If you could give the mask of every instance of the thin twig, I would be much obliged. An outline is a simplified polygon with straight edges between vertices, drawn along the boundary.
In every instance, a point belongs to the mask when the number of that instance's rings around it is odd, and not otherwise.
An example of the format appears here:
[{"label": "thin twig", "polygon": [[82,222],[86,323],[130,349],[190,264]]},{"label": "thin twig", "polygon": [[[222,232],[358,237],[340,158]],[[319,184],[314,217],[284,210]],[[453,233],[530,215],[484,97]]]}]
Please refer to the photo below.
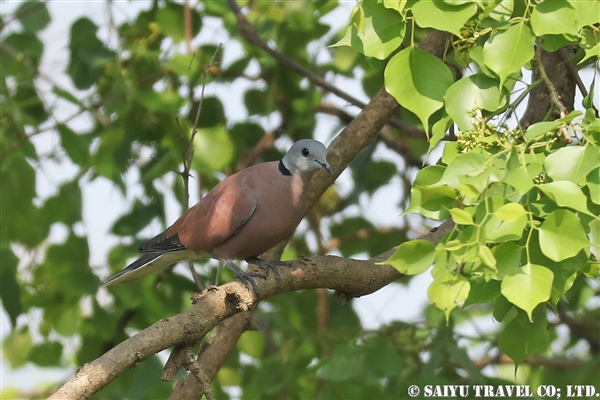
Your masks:
[{"label": "thin twig", "polygon": [[21,19],[28,14],[36,11],[40,8],[44,6],[44,2],[40,2],[38,3],[32,3],[29,7],[25,9],[21,9],[9,18],[3,23],[0,24],[0,33],[7,25],[16,20],[20,20]]},{"label": "thin twig", "polygon": [[[549,78],[542,60],[542,46],[543,38],[539,38],[537,42],[534,58],[538,67],[539,74],[541,78],[544,82],[550,93],[551,102],[556,106],[560,113],[561,119],[570,113],[561,101],[560,97],[554,85]],[[571,143],[572,140],[566,128],[564,127],[559,128],[559,132],[564,138],[567,143]]]},{"label": "thin twig", "polygon": [[[187,161],[183,152],[183,145],[182,147],[183,169],[181,173],[184,183],[185,209],[186,211],[189,207],[189,179],[192,161],[193,161],[194,150],[193,143],[198,130],[199,119],[201,114],[207,78],[208,74],[207,71],[213,64],[215,58],[221,47],[220,43],[216,49],[211,58],[208,65],[202,68],[203,76],[203,80],[201,86],[201,91],[195,120],[191,135],[187,153]],[[204,288],[193,265],[193,261],[189,260],[187,264],[196,285],[201,292]]]},{"label": "thin twig", "polygon": [[45,128],[39,129],[29,134],[23,134],[14,142],[2,153],[2,157],[4,157],[12,151],[16,149],[22,145],[33,137],[41,133],[57,129],[58,125],[62,125],[65,124],[83,113],[88,110],[82,107],[80,110],[68,117],[64,120],[53,125]]},{"label": "thin twig", "polygon": [[206,396],[207,400],[215,400],[214,392],[210,386],[210,380],[204,371],[199,365],[194,355],[191,350],[188,346],[186,349],[186,354],[187,362],[183,365],[189,372],[193,374],[201,385],[203,390],[204,395]]},{"label": "thin twig", "polygon": [[[253,25],[248,22],[235,0],[227,0],[229,7],[234,13],[238,21],[240,33],[246,42],[256,46],[263,50],[280,63],[295,72],[305,77],[314,84],[319,87],[338,96],[353,105],[362,109],[367,105],[365,103],[347,93],[328,82],[321,76],[311,71],[283,54],[270,47],[266,42],[261,39]],[[393,117],[387,122],[392,126],[404,132],[409,125],[394,117]]]},{"label": "thin twig", "polygon": [[566,49],[562,48],[558,50],[558,53],[565,63],[567,68],[572,76],[582,95],[584,97],[588,96],[588,92],[575,67],[572,63],[568,61],[569,59],[568,55],[564,53]]},{"label": "thin twig", "polygon": [[240,33],[245,40],[250,44],[254,45],[262,49],[283,65],[304,76],[316,85],[325,89],[335,94],[339,97],[360,108],[364,108],[366,104],[332,85],[321,77],[289,58],[273,49],[264,41],[260,38],[254,26],[248,22],[237,4],[236,0],[228,0],[227,2],[237,18],[239,25]]}]

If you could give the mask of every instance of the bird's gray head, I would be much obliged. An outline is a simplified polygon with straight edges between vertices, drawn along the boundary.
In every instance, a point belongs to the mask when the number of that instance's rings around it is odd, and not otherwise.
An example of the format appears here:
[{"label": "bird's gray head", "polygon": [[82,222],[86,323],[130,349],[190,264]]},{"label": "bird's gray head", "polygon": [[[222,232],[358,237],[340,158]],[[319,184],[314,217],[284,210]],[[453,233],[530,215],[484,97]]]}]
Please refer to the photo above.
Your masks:
[{"label": "bird's gray head", "polygon": [[327,151],[324,145],[320,142],[310,139],[302,139],[293,144],[282,160],[283,165],[293,174],[294,173],[306,174],[319,168],[323,168],[330,174],[332,174],[332,170],[326,158]]}]

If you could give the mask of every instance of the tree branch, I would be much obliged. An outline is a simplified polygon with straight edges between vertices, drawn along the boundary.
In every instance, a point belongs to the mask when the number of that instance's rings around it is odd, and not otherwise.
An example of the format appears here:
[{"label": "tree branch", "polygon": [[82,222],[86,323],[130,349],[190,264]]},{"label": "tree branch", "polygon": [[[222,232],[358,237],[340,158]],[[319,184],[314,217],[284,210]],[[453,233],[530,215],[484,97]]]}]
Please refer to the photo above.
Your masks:
[{"label": "tree branch", "polygon": [[[537,43],[534,58],[541,78],[545,84],[548,90],[551,102],[559,111],[561,119],[570,113],[560,99],[561,96],[547,74],[542,58],[542,46],[543,38],[540,38]],[[558,131],[564,138],[567,143],[571,143],[572,140],[566,128],[562,127]],[[558,53],[559,57],[560,53]]]},{"label": "tree branch", "polygon": [[[568,110],[572,110],[574,106],[575,86],[574,80],[569,73],[567,65],[568,61],[563,60],[568,54],[573,52],[572,47],[568,46],[563,48],[561,52],[544,52],[538,43],[535,56],[537,70],[532,73],[531,81],[534,82],[541,79],[542,83],[533,88],[530,93],[526,110],[519,123],[523,129],[527,129],[531,124],[542,121],[547,118],[547,115],[553,107],[557,96],[560,103]],[[555,90],[555,99],[552,100],[551,90]],[[545,78],[542,77],[542,68],[545,74]],[[555,115],[550,119],[555,119],[559,115]]]},{"label": "tree branch", "polygon": [[[257,32],[255,27],[247,20],[237,4],[236,0],[227,0],[228,5],[235,15],[239,25],[240,34],[246,42],[263,50],[280,63],[295,72],[305,77],[315,85],[330,92],[347,101],[351,104],[362,109],[366,106],[366,104],[328,82],[321,76],[313,72],[281,53],[273,49],[264,41],[260,37]],[[392,126],[402,131],[404,131],[412,127],[395,117],[391,117],[388,122]]]},{"label": "tree branch", "polygon": [[[252,324],[253,311],[239,313],[227,319],[215,327],[213,331],[207,347],[198,357],[197,363],[201,365],[207,377],[212,381],[224,363],[231,352],[235,347],[242,333],[250,328]],[[187,377],[179,380],[169,398],[169,400],[184,400],[194,398],[200,398],[203,392],[203,387],[194,376],[188,375]]]},{"label": "tree branch", "polygon": [[[334,256],[319,256],[308,258],[300,258],[290,262],[288,268],[279,268],[280,280],[276,281],[272,273],[264,280],[257,281],[260,297],[248,289],[238,280],[216,287],[211,287],[193,297],[195,303],[191,309],[167,319],[161,320],[119,344],[97,359],[81,367],[74,377],[48,399],[79,399],[88,398],[105,386],[123,372],[133,367],[154,354],[180,343],[188,343],[198,341],[219,323],[230,317],[243,311],[254,309],[260,301],[285,292],[305,289],[330,288],[346,297],[358,297],[371,293],[404,276],[391,266],[375,264],[386,259],[393,253],[394,249],[388,251],[369,260],[346,259]],[[453,223],[449,220],[419,239],[429,240],[434,246],[452,229]]]}]

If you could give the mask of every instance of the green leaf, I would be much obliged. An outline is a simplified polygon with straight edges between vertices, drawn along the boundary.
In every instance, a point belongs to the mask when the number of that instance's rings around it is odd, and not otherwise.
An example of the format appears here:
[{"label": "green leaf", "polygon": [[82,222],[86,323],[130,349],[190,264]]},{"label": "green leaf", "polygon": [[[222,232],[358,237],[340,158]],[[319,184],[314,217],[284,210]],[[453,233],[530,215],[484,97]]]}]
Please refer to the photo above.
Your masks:
[{"label": "green leaf", "polygon": [[532,312],[539,303],[544,302],[550,299],[552,286],[552,282],[554,275],[549,269],[543,266],[529,263],[519,268],[511,271],[503,278],[501,286],[501,293],[512,303],[526,312],[530,320],[532,320]]},{"label": "green leaf", "polygon": [[256,358],[260,358],[264,351],[265,347],[265,341],[263,333],[259,331],[245,331],[240,337],[236,345],[241,351],[250,356]]},{"label": "green leaf", "polygon": [[[162,33],[171,38],[177,43],[183,41],[185,37],[184,32],[184,9],[183,5],[171,2],[166,2],[164,7],[158,9],[156,15],[156,22],[160,27]],[[196,28],[200,20],[198,12],[191,12],[196,18]]]},{"label": "green leaf", "polygon": [[509,320],[514,317],[517,313],[516,309],[503,295],[499,295],[496,299],[494,303],[493,313],[493,317],[499,322],[503,322],[505,319]]},{"label": "green leaf", "polygon": [[500,282],[495,280],[487,281],[481,278],[470,280],[470,290],[469,295],[464,304],[463,308],[473,304],[483,304],[488,303],[496,299],[500,294]]},{"label": "green leaf", "polygon": [[374,194],[379,188],[389,183],[392,178],[399,173],[396,164],[386,161],[373,161],[370,157],[367,159],[363,159],[358,156],[351,165],[352,174],[355,184],[355,190],[359,193],[367,193],[370,195]]},{"label": "green leaf", "polygon": [[224,167],[230,163],[234,155],[234,147],[230,136],[221,126],[199,129],[194,141],[194,158],[192,162],[192,167],[196,170],[202,173],[212,173],[215,171],[221,171]]},{"label": "green leaf", "polygon": [[501,220],[509,222],[513,222],[515,221],[527,213],[523,206],[518,203],[509,203],[502,206],[496,210],[493,214]]},{"label": "green leaf", "polygon": [[528,142],[532,141],[542,135],[555,130],[562,125],[562,122],[558,120],[552,121],[544,121],[540,122],[530,125],[525,133],[525,137]]},{"label": "green leaf", "polygon": [[570,146],[561,148],[547,156],[544,164],[547,174],[555,181],[570,181],[577,184],[593,170],[598,167],[598,161],[600,158],[600,147],[594,146]]},{"label": "green leaf", "polygon": [[446,110],[462,131],[471,130],[478,121],[475,117],[475,111],[482,109],[490,111],[496,111],[506,100],[506,96],[503,95],[499,81],[484,74],[480,73],[464,78],[460,79],[449,87],[445,95],[445,105]]},{"label": "green leaf", "polygon": [[42,209],[42,214],[49,225],[58,222],[70,225],[82,220],[82,210],[83,200],[80,186],[78,180],[65,183],[61,186],[58,194],[47,199]]},{"label": "green leaf", "polygon": [[424,28],[429,27],[444,31],[450,32],[458,36],[462,36],[460,30],[468,19],[476,13],[477,9],[477,5],[473,2],[468,2],[458,5],[450,5],[440,0],[430,0],[426,1],[419,1],[414,4],[412,8],[412,12],[418,25]]},{"label": "green leaf", "polygon": [[467,225],[473,225],[474,223],[471,214],[467,211],[463,209],[457,208],[453,208],[449,210],[449,211],[452,217],[452,218],[456,224]]},{"label": "green leaf", "polygon": [[423,209],[431,211],[438,211],[444,208],[449,208],[453,206],[457,196],[455,191],[446,185],[436,186],[434,187],[422,187],[418,188],[420,195],[420,205]]},{"label": "green leaf", "polygon": [[577,35],[577,30],[574,23],[576,11],[567,0],[546,0],[537,4],[532,12],[530,21],[534,34],[539,37],[549,34],[566,34]]},{"label": "green leaf", "polygon": [[190,56],[178,53],[176,54],[167,61],[165,67],[171,72],[179,76],[185,76],[188,80],[197,79],[201,72],[202,67],[201,63],[194,59],[192,60]]},{"label": "green leaf", "polygon": [[565,295],[567,283],[572,275],[577,273],[585,268],[588,256],[584,250],[580,251],[576,256],[568,258],[559,262],[555,262],[544,255],[540,247],[540,236],[538,232],[534,231],[531,236],[528,251],[528,256],[531,262],[539,265],[543,265],[552,271],[554,275],[551,298],[550,300],[554,307],[561,298],[566,300]]},{"label": "green leaf", "polygon": [[393,254],[388,260],[376,264],[379,265],[390,265],[397,269],[400,272],[407,275],[413,275],[421,273],[425,271],[433,264],[435,257],[435,250],[432,244],[425,240],[413,240],[400,244]]},{"label": "green leaf", "polygon": [[[482,155],[475,152],[470,152],[466,153],[460,154],[452,160],[444,172],[442,178],[434,185],[437,186],[446,185],[453,189],[457,189],[461,183],[472,183],[466,181],[466,178],[476,177],[482,174],[489,172],[489,168],[485,168],[488,159]],[[477,190],[482,188],[476,186]],[[482,185],[487,187],[487,184]]]},{"label": "green leaf", "polygon": [[490,2],[486,10],[490,7],[494,7],[489,13],[489,17],[497,21],[501,22],[505,22],[509,21],[512,15],[514,6],[514,0],[502,0],[498,1]]},{"label": "green leaf", "polygon": [[321,379],[328,381],[340,382],[359,379],[366,373],[367,367],[365,364],[365,353],[354,349],[342,352],[339,347],[330,358],[326,359],[320,367],[316,371],[316,376]]},{"label": "green leaf", "polygon": [[154,201],[148,204],[144,204],[138,199],[136,199],[130,212],[122,216],[116,221],[114,223],[111,229],[111,232],[120,236],[135,236],[155,218],[162,212],[162,208],[160,202]]},{"label": "green leaf", "polygon": [[507,30],[499,32],[488,39],[484,45],[483,56],[485,64],[500,77],[500,85],[502,86],[507,76],[518,71],[529,61],[534,57],[534,46],[535,38],[531,30],[524,22],[521,22],[510,26]]},{"label": "green leaf", "polygon": [[26,246],[33,247],[39,244],[48,234],[49,226],[41,223],[32,223],[32,221],[40,221],[39,208],[34,205],[34,199],[36,195],[36,172],[23,154],[13,153],[3,157],[0,166],[0,213],[2,220],[0,227],[2,233],[1,237],[3,242],[10,238],[11,242],[20,242]]},{"label": "green leaf", "polygon": [[586,184],[589,189],[590,193],[590,200],[596,204],[600,204],[600,168],[596,168],[596,169],[592,171],[587,175],[586,180]]},{"label": "green leaf", "polygon": [[100,76],[104,73],[104,69],[107,63],[115,60],[115,53],[104,46],[104,44],[95,36],[98,28],[90,19],[82,18],[74,22],[71,27],[70,40],[70,59],[67,71],[71,77],[76,88],[81,90],[86,89],[97,83]]},{"label": "green leaf", "polygon": [[74,96],[74,94],[55,85],[52,89],[52,92],[58,96],[70,102],[83,108],[85,108],[85,105],[81,100]]},{"label": "green leaf", "polygon": [[[203,99],[198,127],[203,128],[211,128],[218,129],[221,125],[225,125],[227,121],[223,104],[219,98],[214,96],[208,96]],[[188,114],[189,121],[194,121],[196,117],[199,104],[199,102],[194,102]]]},{"label": "green leaf", "polygon": [[[46,259],[33,272],[33,286],[42,285],[45,294],[58,294],[64,303],[73,302],[73,313],[82,313],[77,303],[82,295],[95,294],[100,283],[99,279],[92,271],[89,265],[89,250],[87,239],[79,237],[71,232],[64,244],[58,244],[48,247]],[[55,312],[62,318],[65,326],[73,326],[73,319],[69,320],[66,311],[57,308]]]},{"label": "green leaf", "polygon": [[387,8],[379,2],[371,1],[364,1],[356,5],[352,13],[351,23],[346,32],[345,36],[338,42],[331,46],[349,46],[369,57],[374,57],[380,59],[386,59],[402,42],[406,25],[400,13],[396,10]]},{"label": "green leaf", "polygon": [[454,279],[450,279],[439,282],[434,281],[429,287],[427,292],[430,302],[445,313],[446,317],[446,321],[448,324],[450,312],[461,303],[467,299],[470,291],[470,283],[464,276],[456,275]]},{"label": "green leaf", "polygon": [[534,310],[533,317],[533,322],[529,321],[523,312],[519,312],[516,317],[509,322],[500,334],[499,341],[499,345],[502,352],[510,357],[515,363],[516,367],[525,359],[543,348],[549,342],[549,337],[546,310],[544,306],[541,305]]},{"label": "green leaf", "polygon": [[600,22],[600,2],[596,1],[575,1],[570,4],[575,7],[575,29],[577,30],[581,29],[584,25],[592,25]]},{"label": "green leaf", "polygon": [[32,339],[28,329],[26,328],[22,328],[17,330],[13,330],[4,340],[2,345],[3,357],[13,369],[22,366],[27,363],[32,346]]},{"label": "green leaf", "polygon": [[13,252],[9,243],[2,242],[0,246],[0,297],[2,301],[2,305],[8,316],[13,329],[16,325],[17,317],[22,313],[23,309],[21,298],[21,292],[19,284],[17,281],[17,267],[19,260]]},{"label": "green leaf", "polygon": [[506,173],[503,181],[515,188],[519,194],[525,194],[534,186],[533,181],[519,159],[519,154],[514,147],[512,148],[506,166]]},{"label": "green leaf", "polygon": [[270,112],[267,108],[268,102],[267,92],[265,91],[254,88],[252,88],[244,93],[244,105],[245,105],[249,115],[266,115]]},{"label": "green leaf", "polygon": [[[409,207],[404,211],[403,216],[413,212],[417,212],[426,217],[438,220],[446,219],[450,213],[443,207],[452,203],[457,195],[452,190],[446,187],[442,187],[439,192],[434,190],[432,194],[430,189],[426,187],[437,182],[440,178],[445,170],[444,166],[428,166],[419,171],[411,190],[411,198]],[[425,193],[425,200],[423,198],[422,189]],[[430,208],[424,208],[424,200],[426,206]],[[437,196],[438,200],[434,200]]]},{"label": "green leaf", "polygon": [[407,0],[383,0],[383,5],[387,8],[395,9],[399,12],[401,12],[404,8],[406,6]]},{"label": "green leaf", "polygon": [[[584,98],[582,102],[583,107],[586,108],[585,119],[584,117],[584,122],[588,123],[591,122],[591,123],[596,122],[596,127],[600,126],[600,121],[598,121],[595,115],[594,105],[595,93],[596,80],[594,78],[590,84],[588,94]],[[597,145],[599,143],[594,143]]]},{"label": "green leaf", "polygon": [[391,58],[385,70],[385,88],[401,105],[418,116],[426,132],[429,132],[429,117],[443,106],[444,95],[447,89],[453,82],[452,73],[444,63],[434,56],[418,48],[411,47],[403,50]]},{"label": "green leaf", "polygon": [[497,270],[497,274],[491,278],[501,281],[507,274],[517,270],[520,266],[521,260],[522,248],[513,242],[504,242],[492,248],[492,252],[496,260]]},{"label": "green leaf", "polygon": [[473,185],[467,184],[463,184],[461,183],[458,187],[459,192],[464,196],[467,198],[473,199],[477,199],[481,193],[481,192],[476,189]]},{"label": "green leaf", "polygon": [[[12,33],[5,38],[0,49],[1,53],[0,62],[3,74],[15,76],[22,76],[26,71],[32,67],[37,67],[42,57],[44,46],[42,42],[32,33]],[[29,68],[24,66],[29,64]]]},{"label": "green leaf", "polygon": [[56,366],[60,366],[60,360],[62,355],[63,347],[61,343],[54,341],[50,341],[38,344],[32,347],[31,354],[31,361],[36,364],[43,367]]},{"label": "green leaf", "polygon": [[557,35],[553,35],[549,34],[544,36],[544,40],[542,44],[543,50],[547,52],[554,52],[563,47],[572,44],[577,41],[577,38],[573,36]]},{"label": "green leaf", "polygon": [[186,100],[176,91],[170,90],[158,92],[151,88],[147,89],[142,89],[135,92],[135,99],[141,103],[146,108],[148,112],[153,113],[164,112],[177,113],[184,104],[185,106]]},{"label": "green leaf", "polygon": [[25,31],[30,32],[37,32],[45,28],[50,21],[50,15],[45,3],[38,1],[28,1],[22,3],[15,13],[22,25]]},{"label": "green leaf", "polygon": [[581,250],[585,248],[589,248],[591,245],[577,216],[571,212],[563,209],[559,209],[552,212],[541,225],[539,229],[539,240],[541,249],[545,256],[557,262],[576,255]]},{"label": "green leaf", "polygon": [[75,133],[74,131],[64,124],[57,124],[57,129],[59,133],[62,147],[64,148],[67,154],[75,164],[84,167],[90,162],[90,155],[89,148],[91,144],[91,137]]},{"label": "green leaf", "polygon": [[542,191],[558,205],[562,207],[568,207],[586,214],[594,216],[588,209],[587,204],[587,198],[578,185],[570,181],[556,181],[536,186]]},{"label": "green leaf", "polygon": [[[496,197],[491,197],[486,199],[486,203],[481,203],[478,207],[478,211],[487,214],[486,206],[491,213],[488,217],[484,219],[480,227],[484,229],[486,240],[496,243],[499,243],[510,240],[518,240],[522,237],[524,229],[527,223],[527,217],[526,213],[519,210],[514,206],[509,206],[508,209],[501,209],[505,205],[499,206],[496,205],[497,202],[503,202],[506,200]],[[495,214],[500,210],[500,216]],[[516,217],[513,221],[507,220]],[[522,215],[517,216],[518,213]]]},{"label": "green leaf", "polygon": [[489,267],[495,270],[497,269],[497,261],[494,256],[490,248],[485,245],[479,245],[478,251],[478,255],[482,262]]},{"label": "green leaf", "polygon": [[432,128],[432,135],[429,140],[429,144],[427,154],[430,154],[431,152],[439,143],[444,137],[447,130],[451,127],[453,122],[451,117],[444,112],[444,116],[435,122]]}]

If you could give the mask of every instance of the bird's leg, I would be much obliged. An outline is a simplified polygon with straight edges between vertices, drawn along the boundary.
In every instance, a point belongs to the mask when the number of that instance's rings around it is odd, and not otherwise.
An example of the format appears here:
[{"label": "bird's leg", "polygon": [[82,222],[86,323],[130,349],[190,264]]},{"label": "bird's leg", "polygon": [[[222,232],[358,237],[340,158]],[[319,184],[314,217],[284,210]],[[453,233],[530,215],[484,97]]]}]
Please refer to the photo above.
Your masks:
[{"label": "bird's leg", "polygon": [[[247,262],[256,265],[260,269],[267,272],[267,277],[269,270],[273,272],[277,281],[281,280],[280,279],[280,275],[277,266],[286,265],[286,262],[278,261],[269,261],[261,259],[256,257],[252,257],[245,260]],[[263,277],[262,275],[256,275]]]},{"label": "bird's leg", "polygon": [[233,260],[227,260],[224,265],[228,268],[231,269],[244,284],[247,288],[252,288],[257,295],[259,294],[257,286],[253,278],[248,274],[242,271],[236,264]]}]

